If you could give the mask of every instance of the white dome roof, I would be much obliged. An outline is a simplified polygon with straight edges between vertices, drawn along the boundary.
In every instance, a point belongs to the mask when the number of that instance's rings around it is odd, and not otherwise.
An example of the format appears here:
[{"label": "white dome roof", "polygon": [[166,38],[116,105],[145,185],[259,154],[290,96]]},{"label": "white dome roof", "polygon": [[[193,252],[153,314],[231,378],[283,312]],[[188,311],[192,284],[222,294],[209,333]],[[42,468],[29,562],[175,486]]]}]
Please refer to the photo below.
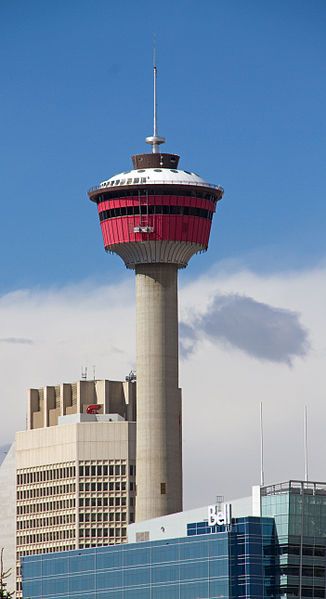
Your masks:
[{"label": "white dome roof", "polygon": [[152,184],[165,183],[188,185],[195,185],[215,188],[219,187],[208,183],[198,175],[195,173],[178,169],[160,168],[147,168],[143,169],[132,170],[120,173],[113,176],[111,178],[100,183],[99,188],[104,187]]}]

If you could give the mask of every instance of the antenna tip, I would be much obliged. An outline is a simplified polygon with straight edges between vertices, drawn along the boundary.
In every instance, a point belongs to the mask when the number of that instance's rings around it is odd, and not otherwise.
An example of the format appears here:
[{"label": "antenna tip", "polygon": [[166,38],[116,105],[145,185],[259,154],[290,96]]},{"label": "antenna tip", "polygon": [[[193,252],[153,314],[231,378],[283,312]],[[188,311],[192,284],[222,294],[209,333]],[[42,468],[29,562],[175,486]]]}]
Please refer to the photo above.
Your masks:
[{"label": "antenna tip", "polygon": [[153,62],[154,84],[154,92],[153,96],[154,112],[153,135],[146,137],[146,143],[152,145],[152,153],[159,153],[159,145],[165,142],[165,138],[158,135],[157,124],[157,77],[156,54],[156,38],[154,33],[153,38]]}]

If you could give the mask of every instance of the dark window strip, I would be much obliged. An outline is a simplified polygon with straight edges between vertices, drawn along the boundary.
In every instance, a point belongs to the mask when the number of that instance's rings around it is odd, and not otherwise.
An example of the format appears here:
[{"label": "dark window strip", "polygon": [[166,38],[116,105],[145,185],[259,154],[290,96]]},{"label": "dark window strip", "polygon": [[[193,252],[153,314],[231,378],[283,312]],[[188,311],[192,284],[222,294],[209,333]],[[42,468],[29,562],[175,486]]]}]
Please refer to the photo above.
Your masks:
[{"label": "dark window strip", "polygon": [[[161,187],[163,188],[145,189],[140,190],[141,197],[145,197],[156,196],[162,195],[188,197],[206,199],[216,203],[217,199],[217,195],[210,192],[191,189],[189,190],[183,188],[181,189],[173,189],[173,193],[170,187]],[[96,199],[97,203],[101,203],[113,199],[118,198],[122,199],[128,197],[132,197],[138,199],[138,193],[133,190],[118,190],[116,191],[104,192],[98,195]]]},{"label": "dark window strip", "polygon": [[119,207],[100,212],[99,217],[101,222],[112,218],[128,216],[149,215],[156,215],[154,214],[163,215],[180,215],[201,217],[212,220],[213,212],[204,209],[185,206],[175,206],[165,205],[161,206],[151,205],[147,207],[146,205],[135,205],[117,208]]}]

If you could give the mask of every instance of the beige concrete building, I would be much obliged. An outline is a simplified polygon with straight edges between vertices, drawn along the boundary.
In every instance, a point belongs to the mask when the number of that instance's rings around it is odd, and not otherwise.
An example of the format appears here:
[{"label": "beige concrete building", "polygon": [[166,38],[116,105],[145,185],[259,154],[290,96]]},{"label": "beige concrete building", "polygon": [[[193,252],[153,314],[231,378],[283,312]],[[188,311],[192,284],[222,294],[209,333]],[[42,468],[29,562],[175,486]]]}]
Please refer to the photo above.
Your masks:
[{"label": "beige concrete building", "polygon": [[97,381],[83,381],[76,383],[30,390],[28,406],[27,431],[16,433],[16,473],[17,477],[16,494],[17,522],[16,535],[17,581],[17,597],[21,593],[19,566],[20,557],[24,555],[58,551],[121,543],[127,541],[127,525],[135,520],[136,387],[135,383],[103,380]]}]

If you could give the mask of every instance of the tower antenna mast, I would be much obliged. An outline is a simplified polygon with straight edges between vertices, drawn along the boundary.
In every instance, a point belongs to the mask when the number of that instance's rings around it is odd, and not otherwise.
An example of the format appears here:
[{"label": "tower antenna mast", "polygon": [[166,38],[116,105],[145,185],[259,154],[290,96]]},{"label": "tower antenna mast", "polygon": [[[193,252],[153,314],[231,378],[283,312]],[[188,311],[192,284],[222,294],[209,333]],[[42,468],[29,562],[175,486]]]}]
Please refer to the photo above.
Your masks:
[{"label": "tower antenna mast", "polygon": [[153,128],[153,134],[156,138],[158,134],[157,129],[157,75],[156,54],[156,40],[154,36],[153,57],[153,110],[153,115],[154,119]]},{"label": "tower antenna mast", "polygon": [[308,482],[309,478],[308,469],[308,412],[306,404],[304,407],[304,478],[305,482]]},{"label": "tower antenna mast", "polygon": [[263,404],[264,403],[260,402],[260,486],[264,486],[265,482],[264,469],[264,451],[263,420]]},{"label": "tower antenna mast", "polygon": [[156,52],[156,40],[154,35],[153,46],[153,136],[146,137],[146,143],[152,145],[152,153],[159,153],[159,145],[165,142],[165,138],[158,135],[157,120],[157,75]]}]

